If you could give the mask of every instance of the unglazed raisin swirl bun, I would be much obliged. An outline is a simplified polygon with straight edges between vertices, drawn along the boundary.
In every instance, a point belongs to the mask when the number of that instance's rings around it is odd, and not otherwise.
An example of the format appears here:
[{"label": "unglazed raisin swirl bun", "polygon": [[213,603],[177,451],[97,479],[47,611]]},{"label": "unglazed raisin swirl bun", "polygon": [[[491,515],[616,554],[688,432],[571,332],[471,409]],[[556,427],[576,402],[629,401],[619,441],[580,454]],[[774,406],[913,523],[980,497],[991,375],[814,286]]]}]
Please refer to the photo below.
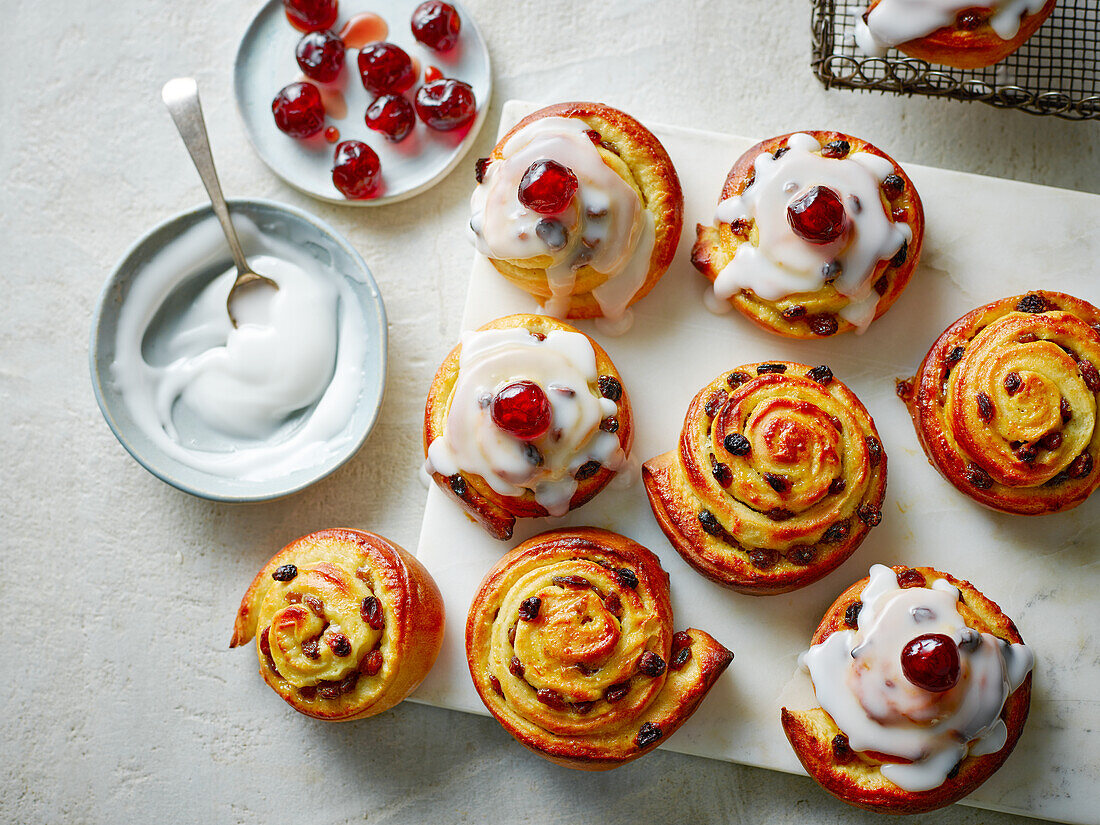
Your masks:
[{"label": "unglazed raisin swirl bun", "polygon": [[546,532],[523,543],[500,560],[484,579],[471,605],[466,628],[466,651],[474,685],[489,711],[521,744],[559,765],[584,770],[608,770],[637,758],[666,740],[694,711],[734,655],[702,630],[673,631],[668,578],[654,553],[621,535],[589,527]]},{"label": "unglazed raisin swirl bun", "polygon": [[886,456],[872,418],[858,398],[823,365],[814,368],[789,362],[748,364],[718,377],[697,394],[689,406],[677,449],[651,459],[643,464],[643,479],[655,517],[675,549],[704,576],[741,592],[763,595],[788,591],[815,581],[840,565],[880,521],[886,486]]},{"label": "unglazed raisin swirl bun", "polygon": [[258,573],[241,602],[230,647],[242,646],[256,636],[260,671],[265,681],[294,709],[320,720],[343,721],[376,715],[400,702],[419,685],[432,667],[441,646],[444,628],[444,609],[440,592],[427,570],[405,550],[376,534],[351,529],[327,529],[302,537],[281,550]]},{"label": "unglazed raisin swirl bun", "polygon": [[855,39],[860,50],[869,55],[883,57],[889,47],[895,47],[908,56],[959,68],[979,68],[997,63],[1015,51],[1030,38],[1053,11],[1057,0],[918,0],[872,0],[869,5],[855,14]]},{"label": "unglazed raisin swirl bun", "polygon": [[424,426],[426,469],[440,487],[492,535],[503,540],[511,537],[516,518],[560,516],[593,498],[625,466],[634,435],[629,398],[608,355],[595,341],[570,325],[547,316],[521,314],[503,317],[465,335],[439,368],[427,398]]},{"label": "unglazed raisin swirl bun", "polygon": [[667,152],[655,136],[633,117],[600,103],[571,102],[543,108],[520,121],[477,166],[478,183],[471,200],[471,226],[476,246],[502,275],[538,299],[548,313],[566,319],[604,318],[605,331],[626,329],[630,322],[627,308],[650,291],[670,265],[682,230],[682,199],[680,182]]},{"label": "unglazed raisin swirl bun", "polygon": [[1005,512],[1031,515],[1061,511],[1079,505],[1100,486],[1100,424],[1097,413],[1100,395],[1100,310],[1087,302],[1062,293],[1039,291],[1003,299],[974,310],[949,327],[930,349],[913,380],[898,382],[898,392],[909,408],[919,439],[931,462],[958,489],[984,505]]},{"label": "unglazed raisin swirl bun", "polygon": [[849,804],[886,813],[921,813],[952,803],[974,790],[1005,762],[1019,738],[1029,710],[1033,656],[1010,619],[970,583],[926,567],[911,568],[874,565],[868,576],[847,589],[828,610],[813,637],[812,646],[798,660],[812,681],[818,707],[801,710],[782,709],[781,718],[787,736],[804,767],[826,790]]},{"label": "unglazed raisin swirl bun", "polygon": [[904,170],[885,153],[863,140],[834,131],[808,131],[767,139],[748,150],[733,166],[723,188],[714,226],[699,225],[691,262],[714,284],[706,295],[707,307],[721,313],[732,306],[767,331],[794,338],[822,337],[853,330],[861,332],[889,309],[907,285],[919,258],[924,229],[922,202]]}]

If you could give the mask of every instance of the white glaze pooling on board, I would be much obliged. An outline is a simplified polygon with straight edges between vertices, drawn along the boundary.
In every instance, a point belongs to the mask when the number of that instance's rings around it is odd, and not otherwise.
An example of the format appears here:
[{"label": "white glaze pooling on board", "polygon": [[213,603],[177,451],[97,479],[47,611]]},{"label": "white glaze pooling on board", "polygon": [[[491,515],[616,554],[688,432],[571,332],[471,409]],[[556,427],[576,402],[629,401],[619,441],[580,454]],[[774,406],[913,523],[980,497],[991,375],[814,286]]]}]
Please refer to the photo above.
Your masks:
[{"label": "white glaze pooling on board", "polygon": [[[975,756],[999,751],[1007,741],[1007,727],[999,715],[1009,695],[1019,687],[1033,666],[1033,654],[1025,644],[1007,644],[993,635],[970,630],[957,610],[959,589],[939,578],[928,587],[901,588],[892,568],[874,564],[862,596],[856,629],[837,631],[799,657],[814,683],[817,699],[857,751],[874,751],[913,760],[911,764],[889,763],[881,765],[883,777],[905,790],[918,793],[940,787],[955,764],[969,753]],[[957,685],[942,693],[932,693],[909,682],[902,670],[902,650],[912,639],[924,634],[941,634],[951,637],[959,648],[960,674]]]},{"label": "white glaze pooling on board", "polygon": [[[458,376],[450,399],[443,434],[429,444],[427,470],[449,476],[462,472],[480,476],[500,495],[516,497],[532,490],[535,500],[553,516],[565,515],[578,485],[573,474],[591,460],[617,471],[626,460],[617,436],[599,429],[601,420],[618,412],[617,404],[592,391],[598,378],[595,352],[588,338],[577,332],[552,330],[541,341],[523,328],[469,331],[462,336]],[[516,381],[532,381],[543,390],[551,404],[552,418],[548,432],[528,443],[496,426],[490,413],[492,398],[499,390]],[[530,459],[529,444],[535,445],[543,459],[537,466]]]},{"label": "white glaze pooling on board", "polygon": [[[879,295],[873,291],[872,276],[879,261],[890,259],[913,235],[907,224],[892,221],[882,206],[879,186],[895,167],[885,158],[866,152],[854,152],[842,159],[822,157],[818,140],[802,132],[788,138],[788,150],[777,159],[764,151],[754,161],[755,180],[742,193],[723,200],[716,209],[715,220],[724,224],[740,219],[755,221],[758,244],[741,243],[733,259],[722,269],[712,287],[714,300],[707,305],[729,309],[728,299],[747,288],[764,300],[774,301],[792,294],[817,291],[826,283],[825,266],[837,260],[842,270],[833,283],[837,291],[851,300],[838,314],[856,326],[858,332],[864,332],[875,316]],[[817,245],[801,238],[792,229],[787,219],[787,207],[814,186],[828,187],[840,195],[848,220],[848,228],[835,241]]]},{"label": "white glaze pooling on board", "polygon": [[[502,149],[503,158],[491,161],[471,198],[471,228],[477,251],[496,260],[522,261],[549,255],[553,262],[545,270],[551,294],[543,309],[552,316],[566,317],[578,269],[587,265],[608,278],[592,292],[605,317],[613,323],[625,318],[630,301],[645,282],[655,238],[654,221],[637,192],[609,167],[587,133],[587,123],[577,118],[546,117],[533,122],[512,136]],[[552,159],[572,170],[579,184],[577,192],[563,212],[548,217],[527,208],[518,199],[520,183],[530,165],[542,159]],[[537,233],[538,225],[549,218],[563,225],[566,235],[564,245],[554,248]]]},{"label": "white glaze pooling on board", "polygon": [[931,34],[941,28],[953,25],[959,13],[975,7],[993,9],[989,19],[990,28],[1003,40],[1011,40],[1019,31],[1023,15],[1036,14],[1043,6],[1046,0],[926,0],[882,0],[863,21],[864,8],[854,11],[855,37],[859,49],[870,56],[884,57],[888,48]]},{"label": "white glaze pooling on board", "polygon": [[[241,325],[234,329],[224,305],[237,273],[231,269],[209,282],[191,305],[155,343],[155,364],[143,350],[151,326],[166,300],[225,250],[219,227],[212,222],[196,225],[167,246],[135,281],[120,311],[111,376],[135,423],[160,451],[189,467],[217,475],[259,482],[324,463],[353,440],[348,426],[361,392],[367,335],[358,304],[345,279],[293,245],[262,234],[245,216],[233,217],[241,232],[260,239],[266,254],[253,255],[252,264],[281,284],[278,291],[256,286],[234,301]],[[181,436],[176,425],[182,406],[230,446],[222,450],[206,449],[192,436]]]},{"label": "white glaze pooling on board", "polygon": [[[925,204],[927,226],[920,267],[885,323],[875,323],[863,337],[844,336],[808,343],[762,334],[738,315],[713,316],[701,306],[705,285],[683,253],[637,311],[638,325],[620,339],[603,341],[630,391],[636,416],[633,454],[646,459],[674,447],[689,403],[700,387],[739,364],[778,359],[828,364],[871,411],[889,456],[890,481],[881,524],[836,572],[800,591],[762,599],[735,594],[703,579],[678,556],[657,526],[640,487],[618,489],[612,484],[590,502],[559,520],[523,520],[509,546],[552,526],[591,525],[616,530],[655,551],[669,575],[676,626],[703,628],[736,653],[736,659],[689,721],[662,746],[676,751],[804,774],[778,722],[785,691],[825,609],[874,563],[931,566],[973,582],[1009,614],[1044,662],[1033,689],[1030,718],[1013,754],[999,771],[965,800],[964,804],[1090,825],[1095,823],[1094,789],[1100,785],[1100,752],[1093,732],[1100,726],[1100,704],[1094,663],[1100,655],[1100,638],[1080,619],[1100,588],[1094,536],[1100,527],[1100,498],[1055,517],[1023,518],[990,512],[960,495],[929,466],[893,381],[912,374],[934,338],[962,314],[983,303],[1033,288],[1034,273],[1041,270],[1065,291],[1098,300],[1092,265],[1100,256],[1100,236],[1088,229],[1100,220],[1098,196],[905,164]],[[487,712],[473,688],[464,656],[461,621],[484,574],[501,558],[501,544],[489,537],[433,485],[427,501],[418,554],[439,581],[448,613],[460,621],[448,629],[439,660],[414,698],[431,704],[482,714]],[[690,248],[696,223],[710,224],[725,173],[756,140],[647,123],[672,157],[686,195],[683,250]],[[469,330],[505,314],[533,311],[535,299],[505,281],[482,256],[476,256],[462,327]],[[501,117],[504,131],[538,106],[508,102]],[[826,804],[824,792],[805,785],[809,805]],[[804,675],[808,705],[816,706],[808,678]]]}]

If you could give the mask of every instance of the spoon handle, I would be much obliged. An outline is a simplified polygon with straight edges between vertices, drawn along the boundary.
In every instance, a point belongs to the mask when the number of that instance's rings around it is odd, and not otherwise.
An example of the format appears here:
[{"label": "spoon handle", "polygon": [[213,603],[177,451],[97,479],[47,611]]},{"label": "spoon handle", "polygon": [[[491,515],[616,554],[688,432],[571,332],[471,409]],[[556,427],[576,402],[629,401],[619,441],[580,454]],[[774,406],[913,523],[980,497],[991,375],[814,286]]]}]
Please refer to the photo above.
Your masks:
[{"label": "spoon handle", "polygon": [[162,89],[162,99],[167,107],[211,200],[213,210],[221,225],[229,245],[234,262],[240,273],[246,273],[250,270],[231,219],[220,185],[212,155],[196,82],[193,78],[177,78],[167,82]]}]

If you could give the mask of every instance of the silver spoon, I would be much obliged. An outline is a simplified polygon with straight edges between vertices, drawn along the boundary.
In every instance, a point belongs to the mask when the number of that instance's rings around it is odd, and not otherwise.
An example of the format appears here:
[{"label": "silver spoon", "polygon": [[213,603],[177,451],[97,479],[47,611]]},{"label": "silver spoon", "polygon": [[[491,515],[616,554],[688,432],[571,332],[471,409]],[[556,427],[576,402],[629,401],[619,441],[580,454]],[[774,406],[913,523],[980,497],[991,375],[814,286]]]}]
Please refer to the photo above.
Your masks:
[{"label": "silver spoon", "polygon": [[238,326],[232,307],[234,297],[243,286],[259,282],[278,290],[278,283],[265,276],[258,274],[251,269],[243,252],[219,183],[202,112],[196,81],[192,78],[177,78],[167,82],[162,89],[162,99],[168,109],[211,200],[213,209],[227,240],[237,271],[237,276],[227,298],[227,311],[233,327]]}]

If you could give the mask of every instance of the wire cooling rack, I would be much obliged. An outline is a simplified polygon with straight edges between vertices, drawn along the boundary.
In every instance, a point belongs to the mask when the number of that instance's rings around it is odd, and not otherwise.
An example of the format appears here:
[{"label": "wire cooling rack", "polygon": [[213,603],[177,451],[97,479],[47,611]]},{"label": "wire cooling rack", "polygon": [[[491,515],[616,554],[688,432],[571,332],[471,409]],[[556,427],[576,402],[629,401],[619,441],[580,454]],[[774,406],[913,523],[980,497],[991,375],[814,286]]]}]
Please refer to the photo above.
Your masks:
[{"label": "wire cooling rack", "polygon": [[1051,115],[1070,120],[1100,120],[1100,2],[1096,0],[1060,0],[1048,20],[1020,49],[995,66],[974,70],[956,69],[905,56],[892,50],[887,58],[867,57],[857,50],[854,40],[854,14],[866,11],[868,0],[812,0],[813,71],[825,86],[981,101],[997,107],[1016,109],[1038,115]]}]

